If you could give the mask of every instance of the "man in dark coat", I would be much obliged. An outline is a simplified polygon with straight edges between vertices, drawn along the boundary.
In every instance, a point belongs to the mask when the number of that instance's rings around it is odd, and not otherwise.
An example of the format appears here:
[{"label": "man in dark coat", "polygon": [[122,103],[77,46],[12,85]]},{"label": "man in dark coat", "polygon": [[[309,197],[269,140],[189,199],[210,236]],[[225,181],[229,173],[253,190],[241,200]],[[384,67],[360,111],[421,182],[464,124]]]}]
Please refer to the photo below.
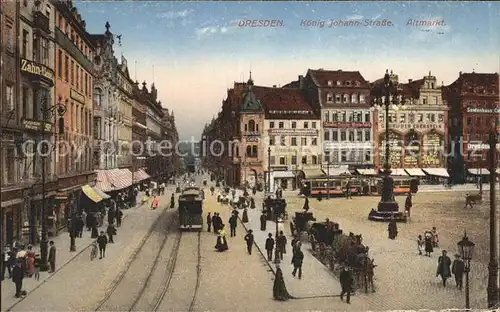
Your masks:
[{"label": "man in dark coat", "polygon": [[280,231],[278,236],[276,240],[276,242],[279,253],[281,260],[283,260],[283,255],[286,254],[286,249],[287,241],[286,237],[283,232],[284,231]]},{"label": "man in dark coat", "polygon": [[174,208],[175,206],[175,198],[173,192],[170,199],[170,208]]},{"label": "man in dark coat", "polygon": [[218,230],[220,230],[225,226],[223,226],[224,224],[222,220],[222,218],[221,218],[219,213],[216,213],[217,227]]},{"label": "man in dark coat", "polygon": [[344,268],[340,274],[341,291],[340,298],[342,301],[345,294],[346,296],[346,302],[350,304],[350,296],[352,291],[353,281],[353,277],[351,271],[346,267],[344,267]]},{"label": "man in dark coat", "polygon": [[218,232],[217,223],[217,213],[214,213],[212,217],[211,218],[212,225],[214,233],[217,233]]},{"label": "man in dark coat", "polygon": [[236,235],[237,220],[237,216],[234,214],[232,214],[228,221],[228,222],[230,226],[230,237],[235,237]]},{"label": "man in dark coat", "polygon": [[106,231],[109,238],[109,240],[108,238],[109,243],[114,243],[113,236],[117,234],[117,233],[116,229],[112,223],[110,224],[109,224]]},{"label": "man in dark coat", "polygon": [[117,227],[120,227],[122,222],[123,212],[119,209],[117,209],[116,214]]},{"label": "man in dark coat", "polygon": [[390,239],[394,239],[396,238],[398,233],[396,221],[395,221],[394,217],[392,217],[389,222],[388,227],[388,238]]},{"label": "man in dark coat", "polygon": [[97,238],[97,242],[99,249],[100,254],[100,258],[98,259],[101,259],[106,256],[105,255],[106,247],[108,243],[108,240],[104,232],[105,231],[101,231],[99,236]]},{"label": "man in dark coat", "polygon": [[210,232],[211,232],[212,217],[210,212],[209,212],[206,219],[207,223],[207,231]]},{"label": "man in dark coat", "polygon": [[269,233],[268,236],[267,240],[266,238],[265,248],[267,252],[267,257],[268,261],[272,261],[272,258],[275,241],[274,240],[272,237],[272,233]]},{"label": "man in dark coat", "polygon": [[247,251],[250,256],[252,253],[252,248],[254,241],[253,231],[250,228],[244,238],[245,242],[246,240],[247,247]]},{"label": "man in dark coat", "polygon": [[309,204],[309,200],[306,196],[305,201],[303,206],[303,210],[307,211],[306,212],[310,209]]},{"label": "man in dark coat", "polygon": [[298,278],[301,279],[302,275],[302,266],[304,255],[300,248],[300,247],[294,250],[292,259],[292,263],[294,267],[292,274],[295,278],[295,276],[298,270]]},{"label": "man in dark coat", "polygon": [[442,279],[443,287],[446,287],[446,281],[450,276],[451,278],[451,270],[450,268],[451,264],[451,260],[447,255],[447,251],[443,249],[442,254],[443,255],[438,258],[438,266],[436,276],[441,276]]},{"label": "man in dark coat", "polygon": [[12,273],[12,279],[16,286],[16,290],[15,297],[17,298],[21,297],[23,293],[22,288],[23,281],[25,274],[25,273],[22,266],[22,261],[21,259],[17,259],[15,265],[13,266]]},{"label": "man in dark coat", "polygon": [[56,251],[56,248],[54,244],[54,241],[50,241],[49,246],[50,246],[49,250],[48,261],[50,265],[50,268],[49,273],[51,273],[55,272]]},{"label": "man in dark coat", "polygon": [[411,215],[412,201],[412,195],[410,191],[407,195],[405,202],[405,210],[407,214],[407,216],[409,219]]},{"label": "man in dark coat", "polygon": [[109,218],[107,219],[109,224],[110,224],[114,223],[115,215],[115,209],[114,207],[110,207],[108,210],[107,217]]},{"label": "man in dark coat", "polygon": [[463,276],[465,269],[465,265],[464,261],[460,258],[460,255],[456,254],[455,255],[455,260],[453,261],[452,268],[452,272],[455,278],[457,288],[461,290],[462,290],[463,284]]},{"label": "man in dark coat", "polygon": [[262,213],[261,217],[260,215],[260,222],[261,226],[260,227],[261,231],[266,231],[266,228],[267,218],[265,213]]}]

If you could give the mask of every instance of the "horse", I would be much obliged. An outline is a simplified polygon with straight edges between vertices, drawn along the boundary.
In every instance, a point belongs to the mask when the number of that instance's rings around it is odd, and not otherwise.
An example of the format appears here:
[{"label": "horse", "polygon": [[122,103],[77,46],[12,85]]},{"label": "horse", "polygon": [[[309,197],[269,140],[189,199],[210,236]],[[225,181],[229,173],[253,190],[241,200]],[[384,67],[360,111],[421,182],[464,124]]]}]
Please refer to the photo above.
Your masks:
[{"label": "horse", "polygon": [[470,208],[473,208],[473,205],[477,204],[475,203],[480,203],[482,200],[482,194],[480,193],[476,194],[466,194],[466,200],[464,208],[467,208],[467,206],[470,206]]},{"label": "horse", "polygon": [[374,264],[374,259],[369,259],[371,258],[367,257],[365,263],[365,265],[363,269],[364,280],[364,284],[365,292],[368,292],[368,286],[370,286],[373,293],[374,291],[375,293],[374,280],[374,269],[377,265]]}]

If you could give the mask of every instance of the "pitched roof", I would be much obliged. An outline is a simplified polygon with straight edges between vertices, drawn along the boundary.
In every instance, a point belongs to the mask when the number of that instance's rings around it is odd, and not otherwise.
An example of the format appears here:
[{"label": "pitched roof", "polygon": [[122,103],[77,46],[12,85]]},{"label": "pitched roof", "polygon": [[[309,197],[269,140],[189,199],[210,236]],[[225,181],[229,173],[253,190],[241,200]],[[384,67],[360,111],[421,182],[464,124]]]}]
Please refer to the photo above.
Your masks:
[{"label": "pitched roof", "polygon": [[420,95],[420,89],[424,84],[425,79],[424,81],[423,77],[422,79],[412,81],[407,83],[403,83],[398,85],[399,89],[402,90],[403,95],[407,98],[411,98],[418,99]]},{"label": "pitched roof", "polygon": [[[326,87],[338,87],[335,82],[340,81],[343,87],[353,87],[357,86],[353,83],[357,81],[360,83],[359,87],[369,87],[368,82],[364,78],[359,71],[328,70],[318,69],[317,70],[309,69],[308,72],[311,76],[316,85],[321,88]],[[331,81],[335,84],[333,86],[329,86],[327,82]],[[345,85],[346,80],[350,82],[349,86]]]}]

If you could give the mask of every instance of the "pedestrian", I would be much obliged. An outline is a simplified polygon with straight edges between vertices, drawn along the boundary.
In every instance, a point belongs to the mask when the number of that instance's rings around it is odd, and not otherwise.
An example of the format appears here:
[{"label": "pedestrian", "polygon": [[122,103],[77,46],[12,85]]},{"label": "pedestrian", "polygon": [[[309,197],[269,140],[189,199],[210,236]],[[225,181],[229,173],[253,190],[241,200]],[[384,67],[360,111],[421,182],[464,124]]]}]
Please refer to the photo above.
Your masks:
[{"label": "pedestrian", "polygon": [[16,288],[15,298],[20,298],[23,294],[24,293],[22,290],[24,275],[24,271],[22,265],[22,259],[16,259],[16,262],[12,270],[12,279],[15,284]]},{"label": "pedestrian", "polygon": [[108,210],[107,216],[108,224],[110,224],[114,222],[115,216],[115,209],[114,207],[110,207]]},{"label": "pedestrian", "polygon": [[437,269],[436,276],[441,276],[443,287],[446,287],[446,281],[450,276],[451,278],[451,272],[450,268],[451,264],[451,260],[447,255],[447,251],[443,250],[441,255],[438,259],[438,265]]},{"label": "pedestrian", "polygon": [[214,233],[217,234],[217,233],[219,229],[217,227],[217,213],[214,213],[213,217],[212,215],[212,220],[211,220]]},{"label": "pedestrian", "polygon": [[228,250],[228,246],[226,236],[226,232],[224,229],[224,224],[221,224],[217,236],[217,240],[216,245],[215,247],[218,252],[224,252],[224,251]]},{"label": "pedestrian", "polygon": [[211,213],[209,212],[206,219],[207,223],[207,231],[210,232],[211,232],[211,228],[212,220]]},{"label": "pedestrian", "polygon": [[247,208],[245,208],[243,212],[242,218],[242,222],[244,223],[248,223],[249,221]]},{"label": "pedestrian", "polygon": [[78,238],[82,238],[83,234],[84,224],[84,220],[82,216],[80,215],[81,216],[77,216],[76,222],[76,226],[77,234],[76,232]]},{"label": "pedestrian", "polygon": [[431,230],[432,238],[432,243],[434,248],[440,247],[439,246],[439,238],[438,233],[436,227],[432,227],[432,232]]},{"label": "pedestrian", "polygon": [[408,218],[409,220],[411,216],[412,200],[412,195],[411,190],[407,195],[405,202],[405,210]]},{"label": "pedestrian", "polygon": [[283,255],[286,254],[286,249],[287,241],[286,237],[283,232],[284,231],[280,231],[276,241],[277,246],[281,260],[283,260]]},{"label": "pedestrian", "polygon": [[222,220],[222,218],[221,218],[219,213],[216,214],[216,218],[217,228],[219,232],[222,228],[223,228],[224,224]]},{"label": "pedestrian", "polygon": [[154,210],[158,208],[159,204],[159,198],[156,196],[155,195],[152,201],[151,208]]},{"label": "pedestrian", "polygon": [[267,257],[268,261],[272,261],[272,256],[275,242],[273,238],[272,237],[272,233],[269,233],[268,236],[267,240],[266,238],[265,248],[267,252]]},{"label": "pedestrian", "polygon": [[295,276],[298,270],[298,278],[301,279],[302,275],[302,266],[304,255],[300,248],[296,248],[293,254],[292,259],[292,263],[294,267],[292,274],[295,278]]},{"label": "pedestrian", "polygon": [[173,192],[170,199],[170,207],[172,210],[175,206],[175,198]]},{"label": "pedestrian", "polygon": [[432,252],[433,252],[432,234],[432,233],[428,231],[427,230],[424,234],[425,250],[425,252],[426,256],[430,257]]},{"label": "pedestrian", "polygon": [[109,224],[106,231],[109,239],[108,238],[109,243],[114,243],[113,236],[117,234],[117,233],[116,229],[112,223],[110,224]]},{"label": "pedestrian", "polygon": [[121,209],[118,209],[116,213],[117,228],[118,227],[120,227],[122,223],[123,211],[122,213]]},{"label": "pedestrian", "polygon": [[351,184],[350,180],[349,182],[348,180],[345,187],[345,198],[348,199],[352,199]]},{"label": "pedestrian", "polygon": [[263,212],[260,217],[260,227],[261,231],[266,231],[266,227],[267,219],[266,214]]},{"label": "pedestrian", "polygon": [[465,265],[463,260],[461,259],[459,254],[455,254],[455,260],[453,261],[452,268],[452,272],[455,278],[457,288],[462,291],[463,283],[463,276],[465,269]]},{"label": "pedestrian", "polygon": [[230,228],[230,237],[234,237],[236,236],[237,218],[237,217],[234,213],[229,219],[228,224],[229,222]]},{"label": "pedestrian", "polygon": [[303,210],[306,212],[308,212],[310,208],[309,205],[309,200],[307,196],[305,199],[305,201],[303,206]]},{"label": "pedestrian", "polygon": [[2,281],[5,277],[5,271],[7,270],[9,274],[9,279],[12,275],[11,270],[11,266],[10,264],[11,260],[12,252],[9,245],[6,245],[3,252],[2,257],[1,277],[1,279]]},{"label": "pedestrian", "polygon": [[56,248],[54,244],[54,241],[50,241],[49,244],[50,248],[49,249],[48,262],[49,260],[50,268],[49,273],[54,273],[55,271],[56,253]]},{"label": "pedestrian", "polygon": [[388,227],[388,238],[394,240],[397,236],[398,233],[396,221],[393,216],[392,216],[389,222]]},{"label": "pedestrian", "polygon": [[245,236],[244,239],[246,241],[247,247],[247,251],[250,256],[252,253],[252,248],[254,241],[253,230],[250,229]]},{"label": "pedestrian", "polygon": [[98,259],[101,259],[106,256],[105,255],[106,247],[108,243],[108,240],[104,232],[105,231],[101,231],[99,236],[97,238],[97,242],[99,249],[100,254],[100,258]]},{"label": "pedestrian", "polygon": [[348,267],[344,267],[341,273],[339,279],[340,277],[341,291],[340,298],[343,302],[344,295],[346,295],[346,303],[350,304],[350,296],[352,291],[353,281],[353,277],[351,272]]},{"label": "pedestrian", "polygon": [[419,254],[419,255],[423,255],[422,254],[425,250],[424,245],[424,241],[422,237],[422,235],[418,235],[417,242],[417,250]]},{"label": "pedestrian", "polygon": [[28,277],[32,277],[34,275],[35,271],[35,254],[32,249],[32,245],[28,245],[26,255],[26,273]]}]

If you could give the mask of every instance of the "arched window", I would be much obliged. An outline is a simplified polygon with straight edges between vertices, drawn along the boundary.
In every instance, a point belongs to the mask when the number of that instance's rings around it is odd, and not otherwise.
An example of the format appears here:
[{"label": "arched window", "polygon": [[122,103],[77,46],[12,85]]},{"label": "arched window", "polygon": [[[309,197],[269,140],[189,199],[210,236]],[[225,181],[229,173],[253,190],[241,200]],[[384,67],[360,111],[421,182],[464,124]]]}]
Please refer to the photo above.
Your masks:
[{"label": "arched window", "polygon": [[344,94],[343,97],[343,103],[349,103],[349,98],[350,98],[348,94]]},{"label": "arched window", "polygon": [[250,132],[254,132],[255,130],[255,122],[254,120],[250,120],[248,123],[248,129]]},{"label": "arched window", "polygon": [[358,102],[358,98],[357,94],[352,94],[351,97],[351,101],[352,103],[356,103]]},{"label": "arched window", "polygon": [[94,89],[94,93],[93,95],[94,101],[93,101],[95,106],[101,107],[102,105],[102,90],[100,88],[96,88]]}]

